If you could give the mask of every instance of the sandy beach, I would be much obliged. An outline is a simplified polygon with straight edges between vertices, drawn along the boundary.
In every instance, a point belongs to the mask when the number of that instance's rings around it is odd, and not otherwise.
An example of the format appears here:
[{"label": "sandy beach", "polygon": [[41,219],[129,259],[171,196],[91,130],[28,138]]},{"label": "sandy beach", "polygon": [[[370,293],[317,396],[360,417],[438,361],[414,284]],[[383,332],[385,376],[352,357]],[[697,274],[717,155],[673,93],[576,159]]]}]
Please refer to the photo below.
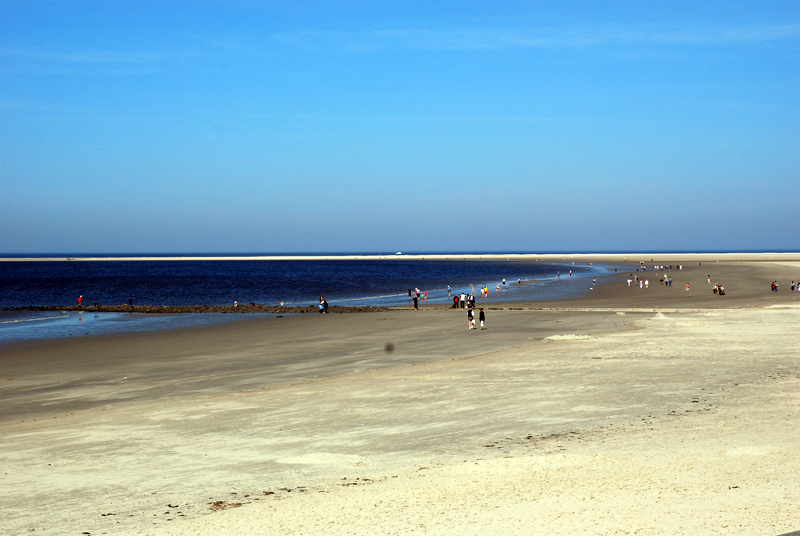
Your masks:
[{"label": "sandy beach", "polygon": [[[797,331],[800,314],[800,292],[789,292],[789,281],[800,281],[800,254],[686,255],[569,256],[574,262],[609,262],[619,266],[583,297],[549,302],[498,303],[478,300],[487,310],[487,330],[467,330],[466,312],[434,306],[352,314],[308,315],[247,319],[220,326],[19,343],[0,347],[0,500],[3,516],[0,533],[163,535],[202,534],[714,534],[780,535],[800,530],[800,456],[796,447],[800,418],[800,354]],[[663,286],[654,265],[680,263],[685,269],[668,271],[674,286]],[[647,290],[627,286],[629,273],[649,280]],[[707,277],[726,288],[726,296],[713,295]],[[641,259],[646,272],[630,271]],[[779,293],[769,291],[773,280],[780,281]]]}]

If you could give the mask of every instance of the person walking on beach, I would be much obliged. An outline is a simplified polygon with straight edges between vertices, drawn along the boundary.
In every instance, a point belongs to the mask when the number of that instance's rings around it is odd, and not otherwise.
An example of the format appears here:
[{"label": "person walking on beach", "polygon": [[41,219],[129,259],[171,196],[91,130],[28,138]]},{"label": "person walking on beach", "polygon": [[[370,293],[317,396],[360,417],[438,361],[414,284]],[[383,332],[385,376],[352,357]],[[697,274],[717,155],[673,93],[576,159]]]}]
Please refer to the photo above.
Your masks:
[{"label": "person walking on beach", "polygon": [[464,292],[462,292],[460,296],[460,307],[463,308],[466,306],[466,296]]},{"label": "person walking on beach", "polygon": [[467,313],[468,321],[468,327],[470,330],[474,329],[474,325],[473,324],[474,322],[473,309],[469,308]]},{"label": "person walking on beach", "polygon": [[685,291],[690,291],[690,287],[689,282],[686,282],[685,285]]},{"label": "person walking on beach", "polygon": [[456,309],[459,308],[459,298],[460,297],[457,296],[453,297],[453,304],[452,308]]},{"label": "person walking on beach", "polygon": [[413,299],[414,311],[418,310],[418,295],[416,294],[414,294]]},{"label": "person walking on beach", "polygon": [[482,330],[484,329],[485,317],[484,309],[482,307],[479,314],[480,328]]},{"label": "person walking on beach", "polygon": [[451,288],[448,284],[447,289],[448,293],[448,297],[452,296],[451,295]]}]

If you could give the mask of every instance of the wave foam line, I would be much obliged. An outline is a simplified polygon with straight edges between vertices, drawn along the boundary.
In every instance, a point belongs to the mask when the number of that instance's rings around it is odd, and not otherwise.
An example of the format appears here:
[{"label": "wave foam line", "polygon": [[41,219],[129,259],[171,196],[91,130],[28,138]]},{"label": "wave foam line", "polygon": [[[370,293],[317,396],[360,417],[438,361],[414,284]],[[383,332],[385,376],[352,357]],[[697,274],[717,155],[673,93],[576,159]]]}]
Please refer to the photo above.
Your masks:
[{"label": "wave foam line", "polygon": [[29,322],[45,320],[54,319],[64,318],[70,315],[60,315],[62,316],[47,317],[28,319],[23,319],[4,321],[0,321],[0,324],[7,324],[25,322]]}]

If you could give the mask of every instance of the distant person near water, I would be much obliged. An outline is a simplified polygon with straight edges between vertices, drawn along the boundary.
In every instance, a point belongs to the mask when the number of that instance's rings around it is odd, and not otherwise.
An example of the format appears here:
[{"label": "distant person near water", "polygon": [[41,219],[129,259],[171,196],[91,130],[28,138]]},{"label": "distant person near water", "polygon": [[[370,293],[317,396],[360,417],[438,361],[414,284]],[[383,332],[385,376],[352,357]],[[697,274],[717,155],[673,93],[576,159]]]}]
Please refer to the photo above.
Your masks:
[{"label": "distant person near water", "polygon": [[77,301],[78,308],[82,306],[82,295],[80,295]]}]

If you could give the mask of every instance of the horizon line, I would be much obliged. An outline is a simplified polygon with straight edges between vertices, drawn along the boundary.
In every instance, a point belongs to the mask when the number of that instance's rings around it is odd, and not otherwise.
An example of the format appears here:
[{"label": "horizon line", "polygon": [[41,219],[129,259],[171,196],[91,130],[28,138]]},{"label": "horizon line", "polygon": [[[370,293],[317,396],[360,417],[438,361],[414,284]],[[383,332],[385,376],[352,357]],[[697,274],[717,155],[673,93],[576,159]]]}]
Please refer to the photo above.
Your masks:
[{"label": "horizon line", "polygon": [[253,260],[268,261],[311,260],[315,261],[356,260],[504,260],[559,260],[554,257],[586,260],[593,257],[627,261],[631,256],[631,262],[637,258],[650,256],[653,263],[653,257],[679,256],[683,259],[690,257],[700,258],[707,261],[710,256],[743,256],[756,257],[777,256],[783,260],[795,259],[800,261],[800,251],[779,250],[743,251],[687,251],[583,252],[579,251],[567,252],[532,253],[507,252],[503,253],[405,253],[397,252],[392,254],[372,253],[264,254],[131,254],[124,255],[104,254],[63,255],[43,254],[0,256],[0,262],[76,262],[129,261],[244,261]]}]

